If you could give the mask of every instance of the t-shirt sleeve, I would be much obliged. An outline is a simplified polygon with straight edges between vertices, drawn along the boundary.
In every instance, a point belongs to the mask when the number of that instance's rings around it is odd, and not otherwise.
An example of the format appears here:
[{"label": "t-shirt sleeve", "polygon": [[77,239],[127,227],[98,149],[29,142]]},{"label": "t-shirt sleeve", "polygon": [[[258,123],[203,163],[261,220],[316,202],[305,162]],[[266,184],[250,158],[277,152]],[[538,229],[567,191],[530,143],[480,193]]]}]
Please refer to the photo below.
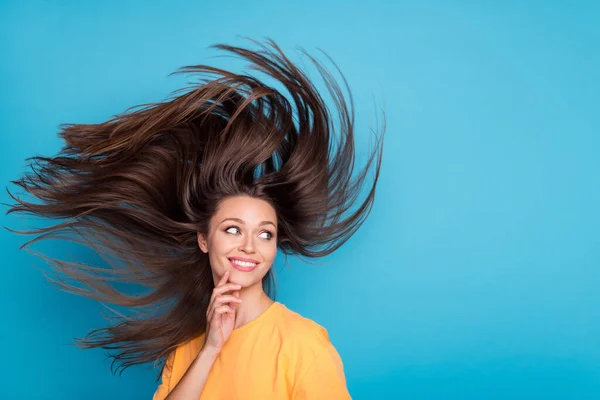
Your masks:
[{"label": "t-shirt sleeve", "polygon": [[346,386],[346,381],[342,361],[337,351],[333,345],[330,343],[321,350],[307,370],[299,379],[294,388],[292,400],[316,400],[320,399],[335,400],[341,400],[352,399]]},{"label": "t-shirt sleeve", "polygon": [[165,363],[161,378],[161,383],[156,390],[153,396],[152,400],[164,400],[167,396],[169,392],[169,388],[173,367],[176,351],[172,351],[168,357]]}]

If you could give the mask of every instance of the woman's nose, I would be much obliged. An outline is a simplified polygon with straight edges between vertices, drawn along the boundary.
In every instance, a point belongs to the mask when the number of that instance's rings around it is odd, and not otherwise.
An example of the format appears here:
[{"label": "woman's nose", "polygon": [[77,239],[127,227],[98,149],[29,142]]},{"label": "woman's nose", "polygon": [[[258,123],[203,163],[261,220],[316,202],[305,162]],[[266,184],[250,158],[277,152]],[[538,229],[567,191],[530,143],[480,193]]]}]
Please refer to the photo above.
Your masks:
[{"label": "woman's nose", "polygon": [[242,249],[247,252],[253,252],[254,250],[254,244],[253,240],[255,239],[249,235],[243,239],[243,240],[241,248]]}]

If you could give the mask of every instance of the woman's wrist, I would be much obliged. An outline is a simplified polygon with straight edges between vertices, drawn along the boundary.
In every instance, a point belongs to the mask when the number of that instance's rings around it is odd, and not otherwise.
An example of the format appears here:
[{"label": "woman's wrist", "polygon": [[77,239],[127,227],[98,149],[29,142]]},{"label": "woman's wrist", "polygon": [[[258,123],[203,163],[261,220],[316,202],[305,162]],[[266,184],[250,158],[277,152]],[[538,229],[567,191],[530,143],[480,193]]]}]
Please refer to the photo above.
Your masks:
[{"label": "woman's wrist", "polygon": [[217,358],[220,353],[220,351],[209,347],[202,347],[199,353],[198,354],[197,358],[202,358],[213,361]]}]

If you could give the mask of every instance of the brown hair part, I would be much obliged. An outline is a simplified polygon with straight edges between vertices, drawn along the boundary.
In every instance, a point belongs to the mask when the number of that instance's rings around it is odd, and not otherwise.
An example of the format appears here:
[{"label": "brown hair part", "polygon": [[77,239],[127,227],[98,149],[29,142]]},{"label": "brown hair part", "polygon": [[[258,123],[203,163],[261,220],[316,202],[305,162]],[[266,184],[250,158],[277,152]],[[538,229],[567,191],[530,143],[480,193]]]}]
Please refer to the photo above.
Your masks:
[{"label": "brown hair part", "polygon": [[[247,195],[267,201],[275,208],[278,220],[277,245],[282,252],[312,259],[328,255],[345,243],[361,225],[372,209],[382,158],[384,128],[364,168],[352,179],[355,160],[353,99],[346,81],[340,71],[347,96],[323,64],[305,52],[322,77],[335,106],[334,115],[303,70],[293,64],[271,39],[256,50],[220,44],[211,46],[247,60],[251,70],[265,75],[286,89],[288,97],[252,75],[235,73],[205,65],[184,66],[171,74],[188,73],[202,76],[200,83],[171,93],[165,101],[133,107],[100,124],[61,124],[59,135],[66,143],[55,157],[35,156],[27,159],[30,170],[13,183],[40,201],[28,203],[9,192],[15,202],[7,212],[63,221],[54,225],[15,233],[37,235],[20,248],[24,248],[41,239],[65,238],[95,249],[111,268],[102,268],[45,257],[53,268],[83,285],[83,289],[59,279],[47,278],[69,292],[137,311],[114,325],[91,331],[85,338],[75,338],[79,347],[118,349],[111,366],[120,360],[122,368],[166,358],[175,347],[203,333],[206,327],[206,309],[214,285],[208,256],[198,248],[197,232],[208,232],[208,224],[220,201],[232,195]],[[367,196],[354,211],[350,211],[374,162],[375,176]],[[142,295],[130,295],[117,290],[110,281],[140,285],[151,290]],[[267,294],[274,298],[274,282],[270,271],[262,282]]]}]

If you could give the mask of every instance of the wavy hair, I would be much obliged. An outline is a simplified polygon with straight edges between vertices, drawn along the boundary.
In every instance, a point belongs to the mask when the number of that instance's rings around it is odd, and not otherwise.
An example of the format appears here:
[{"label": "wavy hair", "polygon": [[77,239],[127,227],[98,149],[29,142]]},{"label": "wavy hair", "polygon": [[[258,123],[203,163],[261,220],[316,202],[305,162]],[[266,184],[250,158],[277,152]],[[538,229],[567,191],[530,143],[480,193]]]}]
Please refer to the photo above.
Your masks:
[{"label": "wavy hair", "polygon": [[[206,331],[206,310],[214,285],[208,255],[199,250],[196,233],[209,231],[209,221],[222,199],[239,194],[265,200],[274,207],[278,220],[277,247],[286,255],[314,258],[330,255],[353,235],[371,211],[382,158],[384,126],[376,131],[382,132],[364,168],[353,178],[355,159],[353,102],[348,84],[339,70],[343,83],[341,88],[324,64],[302,50],[318,71],[336,108],[333,113],[303,70],[293,63],[271,39],[254,50],[221,44],[212,46],[249,62],[249,68],[283,86],[288,96],[248,73],[240,74],[205,65],[184,66],[169,75],[187,73],[200,75],[200,82],[171,93],[164,101],[132,107],[100,124],[61,124],[59,136],[66,143],[55,157],[38,156],[27,158],[29,171],[12,182],[39,201],[35,203],[23,200],[7,190],[14,202],[7,212],[61,221],[46,227],[24,231],[8,230],[19,234],[36,235],[20,249],[42,239],[67,239],[86,246],[99,253],[109,268],[64,261],[42,255],[59,274],[57,279],[45,277],[69,292],[136,311],[131,315],[122,315],[118,323],[92,331],[85,338],[74,338],[78,347],[118,349],[110,368],[118,361],[123,370],[132,365],[164,360],[176,346]],[[366,198],[352,212],[368,172],[375,162],[375,177]],[[111,282],[139,285],[150,290],[135,296],[118,290]],[[271,270],[262,282],[266,293],[274,299],[274,282]],[[72,285],[60,278],[61,272],[83,286]]]}]

